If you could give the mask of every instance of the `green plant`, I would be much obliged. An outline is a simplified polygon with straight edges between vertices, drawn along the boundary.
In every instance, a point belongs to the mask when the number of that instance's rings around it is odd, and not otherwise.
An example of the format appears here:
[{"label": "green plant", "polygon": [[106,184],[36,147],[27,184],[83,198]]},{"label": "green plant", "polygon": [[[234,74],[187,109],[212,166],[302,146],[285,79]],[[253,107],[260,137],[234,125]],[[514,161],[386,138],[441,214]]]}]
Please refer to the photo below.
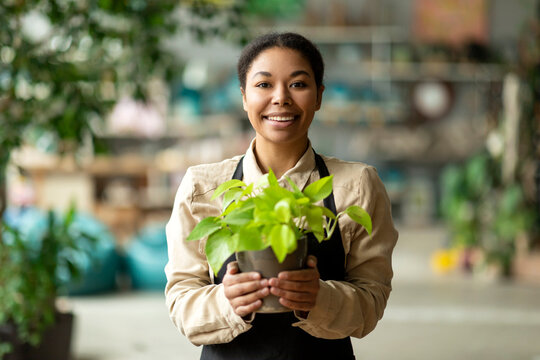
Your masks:
[{"label": "green plant", "polygon": [[[81,245],[95,244],[96,239],[86,234],[75,231],[72,227],[75,214],[74,206],[61,218],[50,210],[48,214],[48,227],[42,238],[38,241],[31,241],[23,237],[19,231],[3,222],[2,227],[3,235],[0,241],[0,284],[0,326],[13,323],[17,332],[17,336],[22,343],[28,343],[33,346],[38,345],[45,330],[55,322],[55,299],[64,291],[65,282],[78,278],[81,270],[73,260],[75,252],[84,251],[91,251],[92,247]],[[10,344],[0,344],[0,353],[10,350]],[[69,272],[69,278],[58,276],[59,271]]]},{"label": "green plant", "polygon": [[309,185],[302,192],[290,178],[286,178],[293,191],[280,186],[274,173],[270,170],[268,174],[264,175],[256,184],[246,184],[239,180],[230,180],[220,185],[214,192],[212,201],[223,194],[223,211],[219,216],[207,217],[197,224],[188,237],[187,242],[208,237],[205,248],[207,258],[212,270],[217,274],[226,259],[235,252],[254,250],[260,250],[271,247],[280,263],[296,249],[298,239],[311,232],[319,242],[329,239],[334,231],[340,217],[345,214],[365,228],[370,235],[372,230],[371,218],[365,210],[358,206],[351,206],[336,215],[326,207],[315,204],[331,194],[333,175],[324,177]]},{"label": "green plant", "polygon": [[500,265],[503,273],[509,274],[513,257],[515,253],[515,241],[517,236],[530,230],[534,222],[535,212],[525,198],[522,187],[518,184],[504,184],[500,177],[500,165],[498,161],[485,153],[481,153],[471,158],[462,166],[453,165],[445,168],[442,175],[441,214],[449,226],[451,237],[451,246],[467,248],[479,248],[485,253],[487,262]]},{"label": "green plant", "polygon": [[193,34],[197,40],[217,36],[235,43],[243,41],[246,34],[242,17],[246,1],[208,0],[128,0],[124,1],[102,0],[2,0],[0,4],[0,219],[6,207],[6,185],[5,172],[12,152],[23,144],[45,134],[51,138],[50,144],[59,144],[58,152],[62,151],[63,144],[93,144],[96,152],[106,150],[97,135],[103,120],[114,103],[125,95],[148,100],[154,95],[150,84],[157,79],[165,83],[179,76],[183,64],[169,43],[176,34],[181,32]]}]

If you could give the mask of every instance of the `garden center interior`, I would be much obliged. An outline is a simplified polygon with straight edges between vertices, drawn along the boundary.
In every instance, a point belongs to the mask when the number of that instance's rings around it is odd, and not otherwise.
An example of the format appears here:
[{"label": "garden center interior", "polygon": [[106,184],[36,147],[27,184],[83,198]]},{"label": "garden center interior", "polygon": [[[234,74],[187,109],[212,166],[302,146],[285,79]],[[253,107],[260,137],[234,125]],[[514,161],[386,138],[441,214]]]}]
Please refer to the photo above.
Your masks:
[{"label": "garden center interior", "polygon": [[[372,334],[352,341],[356,359],[540,359],[540,47],[540,2],[533,0],[243,0],[148,1],[92,1],[47,0],[31,5],[7,0],[0,11],[0,83],[1,207],[5,223],[0,240],[9,244],[15,232],[27,243],[39,243],[45,235],[73,237],[83,245],[59,255],[65,265],[56,272],[63,285],[57,304],[75,313],[70,353],[73,360],[198,359],[202,348],[190,344],[169,319],[164,295],[167,248],[165,229],[179,185],[189,166],[220,161],[244,153],[255,135],[244,111],[235,64],[245,41],[269,31],[296,31],[316,43],[325,60],[324,98],[308,133],[317,153],[375,166],[391,200],[393,218],[400,235],[393,256],[394,284],[384,316]],[[0,280],[22,277],[27,265],[15,265]],[[81,279],[72,281],[69,266],[80,267]],[[0,311],[0,322],[10,316]],[[62,220],[51,226],[50,217]]]}]

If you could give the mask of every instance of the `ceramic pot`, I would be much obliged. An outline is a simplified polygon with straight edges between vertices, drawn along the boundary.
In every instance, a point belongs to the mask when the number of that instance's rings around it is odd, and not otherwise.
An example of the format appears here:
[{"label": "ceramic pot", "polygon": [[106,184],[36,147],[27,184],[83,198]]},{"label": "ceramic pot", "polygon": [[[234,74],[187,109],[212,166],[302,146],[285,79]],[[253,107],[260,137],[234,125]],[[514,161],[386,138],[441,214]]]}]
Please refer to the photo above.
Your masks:
[{"label": "ceramic pot", "polygon": [[[239,268],[241,272],[250,272],[252,271],[259,272],[263,278],[269,278],[276,277],[282,271],[298,270],[304,268],[307,256],[308,241],[306,237],[298,240],[297,249],[292,253],[286,256],[283,262],[279,263],[271,247],[258,251],[247,251],[236,253]],[[292,311],[292,310],[280,304],[277,296],[271,294],[263,299],[263,305],[255,312],[262,313],[278,313]]]}]

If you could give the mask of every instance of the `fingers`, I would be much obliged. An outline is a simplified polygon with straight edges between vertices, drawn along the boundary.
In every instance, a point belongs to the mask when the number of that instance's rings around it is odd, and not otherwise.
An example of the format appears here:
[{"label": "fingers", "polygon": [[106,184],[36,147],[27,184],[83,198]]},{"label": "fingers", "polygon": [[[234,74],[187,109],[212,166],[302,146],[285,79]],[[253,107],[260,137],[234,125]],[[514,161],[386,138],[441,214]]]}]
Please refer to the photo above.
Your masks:
[{"label": "fingers", "polygon": [[225,274],[223,281],[225,295],[237,315],[241,316],[245,316],[258,309],[262,304],[261,299],[269,295],[268,280],[266,279],[261,279],[261,275],[255,272],[243,273],[238,273],[238,267],[236,261],[228,264],[226,276]]},{"label": "fingers", "polygon": [[317,258],[315,256],[311,255],[309,255],[307,260],[306,263],[309,268],[316,268],[317,264]]},{"label": "fingers", "polygon": [[316,267],[317,263],[317,259],[313,256],[309,256],[307,262],[308,269],[283,272],[279,274],[277,278],[273,278],[269,280],[270,287],[270,293],[280,297],[280,303],[285,306],[294,310],[307,311],[311,310],[315,305],[316,299],[319,289],[319,282],[320,276]]}]

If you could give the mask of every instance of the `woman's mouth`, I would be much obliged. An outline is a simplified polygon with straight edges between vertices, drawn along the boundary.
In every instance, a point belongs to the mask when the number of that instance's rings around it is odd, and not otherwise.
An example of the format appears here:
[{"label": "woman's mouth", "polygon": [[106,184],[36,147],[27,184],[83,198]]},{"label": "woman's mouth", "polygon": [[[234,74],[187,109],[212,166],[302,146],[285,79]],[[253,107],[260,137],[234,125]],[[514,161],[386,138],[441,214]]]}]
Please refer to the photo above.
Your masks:
[{"label": "woman's mouth", "polygon": [[295,116],[289,115],[285,116],[263,116],[263,120],[264,119],[272,121],[281,122],[293,121],[295,118]]}]

